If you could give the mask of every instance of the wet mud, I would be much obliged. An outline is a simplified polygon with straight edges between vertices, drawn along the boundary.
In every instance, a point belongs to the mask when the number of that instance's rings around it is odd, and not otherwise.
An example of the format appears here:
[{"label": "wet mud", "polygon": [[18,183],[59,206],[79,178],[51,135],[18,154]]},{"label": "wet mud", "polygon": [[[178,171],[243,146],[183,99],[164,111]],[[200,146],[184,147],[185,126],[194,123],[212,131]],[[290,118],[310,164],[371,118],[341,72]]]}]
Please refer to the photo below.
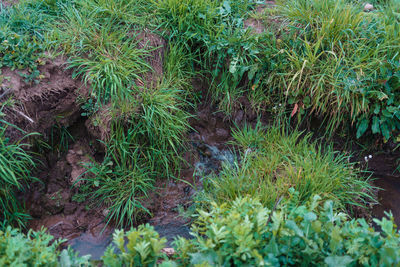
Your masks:
[{"label": "wet mud", "polygon": [[379,218],[386,217],[385,212],[391,212],[397,225],[400,225],[400,173],[396,169],[399,164],[398,159],[400,159],[400,153],[383,153],[381,154],[373,155],[372,159],[368,160],[368,169],[372,172],[372,176],[374,179],[373,184],[382,190],[378,190],[378,199],[379,203],[373,207],[372,213],[373,217]]}]

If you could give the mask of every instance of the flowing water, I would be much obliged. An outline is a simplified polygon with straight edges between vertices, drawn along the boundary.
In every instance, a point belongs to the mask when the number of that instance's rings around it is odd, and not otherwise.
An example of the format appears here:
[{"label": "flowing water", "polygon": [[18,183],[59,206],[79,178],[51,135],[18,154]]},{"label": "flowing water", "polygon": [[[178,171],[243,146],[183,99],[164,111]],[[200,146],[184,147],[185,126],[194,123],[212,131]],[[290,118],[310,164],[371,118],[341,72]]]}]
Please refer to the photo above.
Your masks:
[{"label": "flowing water", "polygon": [[[108,229],[103,232],[93,232],[87,231],[81,234],[79,237],[69,240],[69,245],[82,256],[90,254],[92,259],[97,260],[103,255],[108,246],[112,244],[112,229]],[[229,149],[220,149],[215,146],[213,146],[206,144],[199,144],[197,143],[193,145],[195,146],[199,155],[199,161],[194,164],[195,174],[200,176],[204,176],[212,172],[217,172],[222,162],[233,163],[235,156]],[[154,225],[155,230],[159,233],[160,237],[165,237],[167,240],[167,246],[172,248],[174,239],[179,237],[183,237],[187,239],[191,239],[190,231],[190,227],[178,219],[171,218],[170,222],[165,223],[161,223]]]}]

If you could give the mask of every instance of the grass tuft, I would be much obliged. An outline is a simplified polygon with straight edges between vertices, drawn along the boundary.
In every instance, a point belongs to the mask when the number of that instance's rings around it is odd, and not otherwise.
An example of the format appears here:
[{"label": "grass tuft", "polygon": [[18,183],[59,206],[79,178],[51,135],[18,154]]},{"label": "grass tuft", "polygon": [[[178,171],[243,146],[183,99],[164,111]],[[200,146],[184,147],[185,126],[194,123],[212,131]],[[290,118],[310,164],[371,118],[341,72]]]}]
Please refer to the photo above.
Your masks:
[{"label": "grass tuft", "polygon": [[334,200],[342,210],[350,209],[354,206],[363,206],[374,201],[372,187],[369,182],[371,178],[365,178],[365,173],[349,162],[349,157],[340,152],[334,152],[330,146],[322,146],[312,142],[309,136],[297,131],[288,132],[284,129],[275,127],[262,128],[259,123],[254,129],[246,125],[243,130],[235,130],[233,134],[234,139],[233,143],[241,150],[241,161],[236,161],[233,165],[226,163],[219,175],[205,180],[204,185],[204,192],[199,194],[198,198],[206,205],[212,200],[218,203],[229,202],[238,197],[250,196],[259,198],[261,202],[271,208],[279,198],[288,196],[289,189],[293,187],[299,194],[299,200],[304,203],[310,199],[314,194],[319,194],[322,198]]}]

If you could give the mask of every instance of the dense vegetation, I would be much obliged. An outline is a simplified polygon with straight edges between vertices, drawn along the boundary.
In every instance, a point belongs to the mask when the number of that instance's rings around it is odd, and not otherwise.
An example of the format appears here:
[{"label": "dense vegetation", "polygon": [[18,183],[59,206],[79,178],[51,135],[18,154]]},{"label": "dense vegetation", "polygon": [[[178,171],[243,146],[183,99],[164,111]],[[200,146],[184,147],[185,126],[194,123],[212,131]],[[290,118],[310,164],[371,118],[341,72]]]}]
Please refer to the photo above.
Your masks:
[{"label": "dense vegetation", "polygon": [[[0,119],[0,200],[0,209],[3,211],[0,217],[3,221],[2,224],[10,223],[14,223],[19,226],[23,226],[28,216],[24,211],[20,202],[16,197],[16,191],[19,190],[19,191],[23,190],[25,186],[35,179],[31,176],[32,168],[36,165],[30,154],[26,150],[28,145],[23,143],[23,140],[12,142],[7,138],[5,137],[5,133],[8,127],[15,127],[7,124],[4,120]],[[4,118],[3,109],[2,107],[0,110],[0,116]]]},{"label": "dense vegetation", "polygon": [[[382,230],[377,233],[365,219],[352,219],[354,207],[365,208],[376,201],[369,175],[345,153],[335,151],[332,145],[314,141],[308,130],[316,130],[312,122],[316,122],[325,142],[336,136],[368,145],[372,143],[397,142],[400,124],[400,2],[396,0],[378,1],[371,13],[363,10],[364,3],[347,0],[283,0],[259,10],[261,1],[251,0],[25,0],[7,8],[0,3],[0,67],[19,72],[27,84],[39,84],[44,77],[38,70],[45,60],[62,56],[68,59],[66,67],[89,88],[89,92],[78,91],[83,117],[106,132],[99,141],[104,147],[104,156],[85,165],[86,171],[76,183],[82,183],[80,194],[89,199],[92,207],[106,206],[108,211],[106,220],[120,228],[132,228],[128,231],[117,230],[114,235],[115,248],[110,246],[101,260],[105,266],[278,266],[282,265],[373,266],[397,266],[400,261],[400,237],[392,217],[374,221]],[[202,189],[197,192],[191,207],[193,240],[179,239],[175,241],[176,254],[169,260],[162,251],[166,242],[148,225],[133,227],[151,212],[144,206],[158,179],[176,179],[185,161],[182,156],[188,147],[187,132],[191,130],[189,120],[201,101],[210,101],[231,120],[237,110],[250,110],[260,117],[267,114],[275,121],[269,125],[241,122],[233,129],[231,145],[237,151],[235,163],[224,163],[220,172],[202,178]],[[43,231],[23,233],[9,226],[24,228],[29,217],[17,195],[34,181],[33,172],[38,163],[29,144],[30,134],[1,119],[0,124],[0,213],[0,265],[25,266],[83,266],[91,264],[87,258],[78,257],[71,249],[60,251],[61,241],[51,242],[52,238]],[[197,76],[208,81],[207,96],[194,89],[192,81]],[[12,142],[6,132],[12,126],[27,137]],[[8,95],[1,95],[2,105],[0,112],[15,104]],[[248,26],[248,20],[255,20],[261,27],[261,31]]]},{"label": "dense vegetation", "polygon": [[373,202],[372,187],[367,179],[363,177],[362,173],[355,165],[349,161],[349,157],[334,151],[329,147],[322,147],[312,143],[309,136],[302,137],[300,132],[294,131],[288,134],[284,130],[274,126],[264,129],[258,124],[255,129],[245,125],[244,129],[233,132],[234,141],[232,143],[239,147],[241,162],[237,161],[233,164],[225,163],[219,175],[212,177],[208,177],[204,181],[204,189],[198,193],[197,200],[205,206],[214,201],[220,204],[233,201],[238,197],[251,196],[257,196],[262,203],[270,207],[280,198],[287,196],[289,189],[293,187],[299,192],[299,202],[307,201],[315,194],[319,194],[322,198],[335,201],[338,207],[344,210],[353,206],[363,206]]},{"label": "dense vegetation", "polygon": [[[199,216],[191,228],[195,239],[187,240],[181,237],[175,241],[176,253],[170,261],[162,251],[166,242],[165,238],[160,238],[152,226],[142,225],[127,232],[117,230],[114,234],[114,242],[119,252],[111,244],[102,258],[102,265],[107,266],[265,266],[297,265],[317,266],[396,266],[400,259],[400,236],[396,229],[392,218],[374,221],[382,227],[382,232],[375,232],[364,219],[349,219],[347,214],[335,211],[334,201],[323,202],[317,194],[304,205],[299,205],[299,193],[291,189],[288,198],[272,210],[267,208],[258,201],[250,198],[238,198],[228,203],[218,204],[213,202],[208,210],[199,210]],[[17,231],[8,228],[5,233],[0,232],[0,262],[8,263],[9,261],[23,263],[35,262],[39,266],[51,265],[50,261],[56,261],[58,254],[55,249],[58,243],[48,246],[49,236],[42,233],[30,233],[25,237]],[[82,266],[90,265],[85,258],[80,258],[65,249],[60,256],[60,263],[67,262]],[[30,254],[24,254],[24,251],[35,244],[36,250],[28,250]],[[7,248],[12,248],[11,253]]]}]

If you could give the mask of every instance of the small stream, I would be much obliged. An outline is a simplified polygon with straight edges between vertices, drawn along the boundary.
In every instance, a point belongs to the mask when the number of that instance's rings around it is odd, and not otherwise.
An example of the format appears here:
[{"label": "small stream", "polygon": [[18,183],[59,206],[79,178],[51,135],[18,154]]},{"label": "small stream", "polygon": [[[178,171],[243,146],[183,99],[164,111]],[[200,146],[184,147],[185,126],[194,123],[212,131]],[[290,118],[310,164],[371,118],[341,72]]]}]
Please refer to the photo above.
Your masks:
[{"label": "small stream", "polygon": [[[223,161],[234,162],[235,156],[229,149],[219,149],[218,147],[202,143],[194,143],[193,145],[198,153],[199,160],[194,165],[194,174],[198,176],[203,177],[213,172],[217,172]],[[79,237],[69,240],[69,245],[82,256],[90,254],[92,259],[96,260],[100,259],[109,245],[112,244],[112,229],[108,227],[107,231],[94,233],[89,231],[82,233]],[[159,233],[160,237],[165,237],[167,240],[167,247],[173,247],[173,242],[176,238],[181,237],[188,239],[192,238],[190,234],[190,227],[178,219],[170,222],[158,224],[154,225],[155,230]]]}]

